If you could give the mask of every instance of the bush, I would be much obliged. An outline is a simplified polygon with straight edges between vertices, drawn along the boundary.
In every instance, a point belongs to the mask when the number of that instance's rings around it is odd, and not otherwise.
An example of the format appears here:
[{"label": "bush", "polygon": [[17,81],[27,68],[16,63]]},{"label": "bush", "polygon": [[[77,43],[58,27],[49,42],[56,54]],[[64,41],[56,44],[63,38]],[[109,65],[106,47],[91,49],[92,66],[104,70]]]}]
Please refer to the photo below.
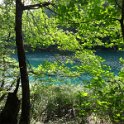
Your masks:
[{"label": "bush", "polygon": [[95,82],[91,83],[86,86],[76,85],[58,85],[60,86],[54,85],[46,85],[48,86],[36,84],[31,87],[31,91],[32,115],[32,121],[34,120],[37,122],[53,123],[73,123],[74,122],[78,124],[82,123],[87,124],[93,123],[104,124],[123,124],[124,120],[124,81],[123,77],[115,76],[113,78],[107,81],[107,80],[99,86],[99,82],[94,85]]}]

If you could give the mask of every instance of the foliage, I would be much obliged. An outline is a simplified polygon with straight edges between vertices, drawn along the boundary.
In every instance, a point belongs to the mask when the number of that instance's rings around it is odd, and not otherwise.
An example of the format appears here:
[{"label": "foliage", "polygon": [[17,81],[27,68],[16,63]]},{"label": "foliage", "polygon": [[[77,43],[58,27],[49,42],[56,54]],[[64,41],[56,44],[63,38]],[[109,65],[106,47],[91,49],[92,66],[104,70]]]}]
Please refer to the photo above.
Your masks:
[{"label": "foliage", "polygon": [[[105,86],[101,88],[101,86],[97,85],[95,89],[93,85],[90,89],[88,86],[72,85],[63,85],[59,86],[55,85],[51,85],[45,86],[47,85],[39,85],[39,83],[34,85],[33,84],[31,89],[32,111],[32,121],[47,122],[47,121],[53,123],[51,122],[57,121],[59,124],[59,118],[61,121],[61,119],[65,122],[71,122],[75,117],[75,123],[91,123],[93,120],[93,123],[102,123],[102,122],[110,124],[111,123],[116,124],[120,123],[119,124],[123,123],[123,114],[124,112],[123,107],[124,109],[123,102],[124,98],[123,89],[124,87],[123,82],[123,78],[121,77],[113,77],[113,79],[111,79],[103,85]],[[71,112],[73,113],[68,113]]]},{"label": "foliage", "polygon": [[[62,56],[62,58],[58,55],[55,61],[49,62],[46,61],[40,65],[32,70],[29,69],[29,71],[39,82],[45,84],[41,86],[38,84],[34,85],[31,90],[32,110],[32,118],[37,121],[41,121],[41,115],[46,119],[44,121],[56,120],[56,118],[71,117],[79,118],[83,123],[87,123],[87,117],[92,116],[100,118],[109,118],[112,123],[117,123],[121,124],[124,120],[123,116],[124,112],[124,107],[123,103],[124,99],[124,94],[123,92],[124,88],[123,84],[124,80],[124,68],[121,69],[118,76],[114,76],[114,74],[110,72],[111,68],[103,64],[103,59],[95,55],[95,51],[92,49],[103,48],[122,48],[124,46],[120,29],[120,24],[119,20],[121,15],[121,12],[119,6],[121,6],[121,1],[118,1],[119,5],[113,0],[86,0],[88,1],[82,0],[66,0],[53,0],[51,6],[37,10],[25,11],[23,15],[23,37],[25,42],[26,49],[29,48],[34,50],[39,49],[45,49],[51,47],[54,49],[65,51],[70,51],[73,53],[68,56]],[[5,92],[3,91],[8,90],[8,83],[11,89],[11,84],[16,81],[16,77],[18,76],[17,66],[15,60],[11,59],[10,56],[15,48],[14,40],[15,42],[14,25],[14,16],[15,11],[14,7],[15,3],[11,0],[4,0],[3,5],[0,5],[0,26],[1,30],[0,35],[0,56],[1,54],[0,63],[1,68],[0,71],[1,84],[0,91]],[[83,88],[67,87],[53,86],[49,86],[50,82],[59,84],[63,84],[64,81],[67,85],[69,82],[68,77],[76,79],[86,75],[89,75],[89,80],[79,82],[75,82],[78,83],[83,84]],[[44,2],[44,0],[33,0],[29,3],[34,4],[37,2]],[[75,112],[76,115],[73,115],[68,112]],[[123,64],[124,59],[120,59]]]},{"label": "foliage", "polygon": [[[97,46],[111,47],[117,46],[121,44],[122,46],[122,40],[120,36],[120,25],[119,21],[117,21],[120,16],[120,12],[118,11],[118,7],[115,5],[117,4],[112,1],[102,1],[104,0],[99,1],[99,0],[90,1],[84,2],[86,1],[73,0],[75,1],[68,0],[68,3],[62,1],[57,4],[59,4],[57,8],[55,10],[58,15],[59,20],[58,20],[64,28],[68,30],[67,28],[73,27],[73,29],[72,30],[76,32],[77,40],[78,38],[80,42],[82,47],[89,48],[95,47]],[[63,12],[64,10],[64,14]]]},{"label": "foliage", "polygon": [[5,97],[8,93],[13,91],[15,87],[15,85],[19,76],[18,67],[17,61],[13,58],[12,59],[12,55],[14,52],[15,42],[14,44],[15,39],[14,28],[14,12],[13,5],[12,1],[3,1],[3,4],[0,4],[0,30],[1,28],[0,35],[0,68],[0,102],[1,102],[0,106],[4,107],[3,106],[5,103]]},{"label": "foliage", "polygon": [[72,0],[74,1],[69,0],[65,2],[66,1],[60,0],[62,1],[52,1],[55,5],[45,8],[41,8],[40,10],[32,11],[26,11],[24,14],[23,25],[23,29],[25,33],[24,35],[25,37],[25,41],[34,48],[38,47],[43,48],[47,48],[52,45],[54,46],[58,46],[58,49],[66,50],[70,50],[73,51],[82,48],[97,48],[95,47],[119,48],[123,46],[123,44],[121,35],[120,24],[119,19],[121,14],[119,8],[116,4],[116,3],[110,0],[106,1],[103,0],[99,1],[98,0],[90,1],[84,2],[86,1]]},{"label": "foliage", "polygon": [[[63,120],[63,123],[67,123],[73,121],[71,120],[75,121],[72,123],[99,123],[99,124],[103,122],[108,124],[115,123],[123,123],[123,115],[122,115],[124,111],[123,108],[123,92],[119,92],[121,87],[123,91],[123,81],[121,84],[116,82],[115,84],[115,80],[111,80],[111,84],[109,81],[109,83],[107,82],[105,87],[100,90],[99,88],[94,90],[90,89],[86,87],[82,87],[79,85],[63,85],[59,86],[53,85],[46,86],[37,84],[33,85],[32,86],[31,91],[32,115],[32,121],[39,122],[55,123],[56,122],[60,123],[59,120]],[[117,79],[116,79],[117,82],[119,80]]]},{"label": "foliage", "polygon": [[79,95],[81,100],[81,104],[79,105],[78,106],[81,111],[80,111],[81,116],[83,116],[89,114],[89,115],[93,113],[94,113],[101,118],[106,118],[106,117],[110,119],[111,121],[111,122],[119,124],[123,123],[124,119],[123,117],[124,109],[123,102],[124,98],[123,89],[124,88],[123,83],[123,78],[121,77],[113,77],[113,79],[111,79],[103,85],[102,89],[98,84],[95,89],[94,86],[85,88],[89,91],[87,92],[82,91]]},{"label": "foliage", "polygon": [[[81,90],[80,86],[76,86],[67,85],[59,86],[51,85],[47,86],[36,84],[33,86],[32,87],[31,97],[32,103],[32,119],[34,119],[36,121],[49,121],[59,119],[64,117],[65,115],[68,121],[69,119],[69,115],[71,120],[71,115],[72,117],[74,113],[71,114],[70,112],[71,112],[73,108],[76,103],[76,96],[77,92]],[[38,103],[40,104],[37,104]]]}]

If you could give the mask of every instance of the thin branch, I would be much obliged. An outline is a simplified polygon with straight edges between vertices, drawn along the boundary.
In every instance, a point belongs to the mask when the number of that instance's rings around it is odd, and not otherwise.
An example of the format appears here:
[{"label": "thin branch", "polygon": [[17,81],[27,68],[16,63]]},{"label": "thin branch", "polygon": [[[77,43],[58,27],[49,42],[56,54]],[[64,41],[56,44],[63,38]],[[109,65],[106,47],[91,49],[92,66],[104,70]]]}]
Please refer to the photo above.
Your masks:
[{"label": "thin branch", "polygon": [[51,5],[53,5],[53,3],[49,2],[43,2],[45,3],[40,3],[32,5],[28,5],[23,7],[23,10],[26,10],[37,9]]},{"label": "thin branch", "polygon": [[20,82],[21,77],[20,79],[20,74],[17,79],[16,87],[13,93],[16,95],[18,91]]},{"label": "thin branch", "polygon": [[[73,75],[67,75],[55,73],[55,74],[46,73],[42,72],[41,74],[52,77],[57,77],[55,76],[64,77],[71,77],[69,78],[78,77],[81,75],[75,75],[77,74]],[[31,73],[35,75],[39,75],[37,73],[32,70],[28,72]]]}]

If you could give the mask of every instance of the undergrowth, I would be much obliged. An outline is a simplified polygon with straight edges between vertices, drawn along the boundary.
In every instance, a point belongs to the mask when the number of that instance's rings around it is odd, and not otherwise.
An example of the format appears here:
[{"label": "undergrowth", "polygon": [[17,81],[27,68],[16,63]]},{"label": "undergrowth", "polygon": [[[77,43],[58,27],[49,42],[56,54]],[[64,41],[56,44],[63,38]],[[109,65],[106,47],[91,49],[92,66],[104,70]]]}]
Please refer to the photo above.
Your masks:
[{"label": "undergrowth", "polygon": [[123,105],[124,99],[124,82],[123,78],[119,77],[114,77],[113,79],[108,81],[109,82],[104,83],[104,87],[95,86],[97,87],[95,88],[91,88],[91,83],[90,86],[74,85],[62,85],[56,86],[58,85],[52,85],[46,86],[41,84],[41,86],[39,83],[32,86],[31,89],[31,105],[32,103],[31,112],[31,123],[34,124],[38,123],[57,124],[123,124],[124,122],[124,103]]}]

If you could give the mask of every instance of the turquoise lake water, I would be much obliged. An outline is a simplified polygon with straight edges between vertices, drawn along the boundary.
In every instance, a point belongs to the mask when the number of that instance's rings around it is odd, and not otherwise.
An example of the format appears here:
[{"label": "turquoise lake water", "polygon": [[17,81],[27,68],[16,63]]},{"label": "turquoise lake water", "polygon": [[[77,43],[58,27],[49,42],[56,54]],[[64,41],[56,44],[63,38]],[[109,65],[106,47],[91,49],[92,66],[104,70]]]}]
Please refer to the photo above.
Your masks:
[{"label": "turquoise lake water", "polygon": [[[124,52],[122,51],[112,51],[105,50],[101,51],[97,51],[96,54],[97,55],[98,55],[104,58],[105,60],[104,64],[108,65],[110,66],[112,70],[110,71],[114,72],[115,75],[117,75],[121,67],[121,63],[120,65],[119,60],[120,57],[124,58]],[[55,56],[59,53],[55,52],[29,52],[31,53],[26,53],[27,60],[29,61],[32,66],[36,67],[40,64],[47,60],[50,61],[56,61],[56,57]],[[60,77],[57,76],[53,77],[45,76],[45,77],[40,79],[42,80],[40,81],[49,83],[56,82],[57,84],[60,83],[71,83],[75,84],[79,83],[79,84],[85,81],[88,82],[86,81],[90,80],[90,76],[88,75],[83,75],[80,77],[72,77],[74,78]],[[64,55],[60,55],[60,56],[64,58]]]},{"label": "turquoise lake water", "polygon": [[112,70],[110,71],[114,72],[115,75],[117,75],[122,66],[119,61],[119,57],[120,59],[122,57],[124,60],[124,51],[107,51],[103,50],[105,51],[98,51],[95,53],[105,59],[105,63],[104,61],[105,64],[110,66]]}]

